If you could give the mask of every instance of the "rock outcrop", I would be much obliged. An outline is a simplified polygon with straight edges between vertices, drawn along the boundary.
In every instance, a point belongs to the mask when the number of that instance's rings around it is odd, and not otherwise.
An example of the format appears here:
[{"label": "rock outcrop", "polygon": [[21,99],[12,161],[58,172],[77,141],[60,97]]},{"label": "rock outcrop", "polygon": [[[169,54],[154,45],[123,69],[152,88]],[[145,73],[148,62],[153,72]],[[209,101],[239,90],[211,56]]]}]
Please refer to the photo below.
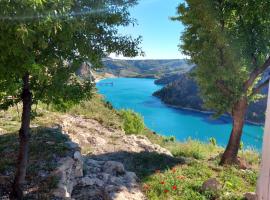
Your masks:
[{"label": "rock outcrop", "polygon": [[[63,199],[67,198],[76,199],[115,200],[144,200],[146,199],[140,188],[138,178],[134,172],[126,170],[124,159],[128,164],[132,158],[132,154],[137,154],[141,152],[161,154],[171,157],[171,153],[158,145],[151,143],[145,136],[131,135],[127,135],[122,131],[105,127],[95,120],[82,118],[82,117],[66,115],[62,119],[62,131],[72,140],[66,143],[73,151],[73,155],[63,158],[58,162],[59,166],[52,174],[59,177],[58,187],[54,190],[53,194],[58,198]],[[91,153],[81,155],[80,148],[88,148],[91,147]]]}]

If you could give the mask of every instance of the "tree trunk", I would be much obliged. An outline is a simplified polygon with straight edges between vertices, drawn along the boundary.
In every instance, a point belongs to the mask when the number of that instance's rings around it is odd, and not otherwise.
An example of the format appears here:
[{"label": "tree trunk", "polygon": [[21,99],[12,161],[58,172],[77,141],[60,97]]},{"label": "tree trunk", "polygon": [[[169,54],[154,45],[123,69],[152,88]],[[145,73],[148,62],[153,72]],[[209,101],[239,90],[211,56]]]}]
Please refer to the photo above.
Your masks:
[{"label": "tree trunk", "polygon": [[245,116],[247,108],[248,103],[246,98],[241,98],[233,107],[232,113],[233,121],[233,128],[230,137],[229,142],[223,155],[222,156],[220,163],[222,165],[226,165],[237,164],[238,162],[237,156],[240,145],[242,133],[243,128],[245,120]]},{"label": "tree trunk", "polygon": [[28,157],[29,142],[30,134],[30,123],[31,115],[32,95],[30,89],[29,75],[27,72],[23,77],[23,88],[22,92],[21,97],[23,104],[23,108],[21,122],[21,127],[19,131],[19,150],[17,162],[17,169],[16,171],[14,183],[13,182],[11,197],[17,199],[23,199],[23,188],[22,188],[25,181],[26,172]]}]

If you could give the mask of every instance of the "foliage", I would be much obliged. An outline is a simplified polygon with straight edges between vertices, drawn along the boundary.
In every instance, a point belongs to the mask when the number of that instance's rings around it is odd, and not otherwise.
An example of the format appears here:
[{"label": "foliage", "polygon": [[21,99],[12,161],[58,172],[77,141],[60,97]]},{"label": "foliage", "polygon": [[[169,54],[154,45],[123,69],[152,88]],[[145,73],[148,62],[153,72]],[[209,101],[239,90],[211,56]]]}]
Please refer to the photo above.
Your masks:
[{"label": "foliage", "polygon": [[217,144],[217,142],[215,138],[213,137],[212,136],[209,140],[210,144],[213,144],[211,145],[216,146]]},{"label": "foliage", "polygon": [[[56,169],[56,165],[58,157],[65,157],[68,153],[72,153],[69,148],[65,142],[68,141],[68,138],[62,134],[60,130],[50,128],[41,127],[37,128],[33,128],[31,132],[30,148],[29,157],[29,167],[27,170],[27,175],[26,179],[30,188],[37,187],[37,190],[33,190],[27,194],[26,199],[47,199],[51,199],[52,197],[48,198],[44,198],[57,186],[58,180],[56,176],[46,176],[44,177],[40,176],[40,172],[45,174],[49,174]],[[9,132],[0,136],[0,154],[1,158],[0,163],[0,175],[4,175],[9,174],[12,178],[16,164],[16,157],[18,149],[18,142],[16,133]]]},{"label": "foliage", "polygon": [[117,111],[113,109],[111,109],[111,105],[106,102],[103,98],[103,97],[97,94],[95,94],[90,100],[81,102],[80,104],[74,106],[67,111],[68,113],[73,114],[80,115],[97,120],[98,121],[106,127],[122,129],[122,120]]},{"label": "foliage", "polygon": [[[90,61],[95,67],[100,66],[100,59],[106,56],[113,52],[127,56],[135,56],[141,52],[138,46],[141,38],[133,39],[128,36],[121,36],[117,30],[117,26],[125,26],[135,21],[130,16],[127,8],[136,4],[136,0],[128,0],[112,1],[108,0],[102,1],[97,0],[91,1],[77,1],[73,0],[57,1],[38,1],[34,0],[24,1],[16,1],[12,2],[5,0],[0,2],[0,11],[2,14],[0,20],[0,100],[1,108],[5,109],[19,101],[20,101],[21,85],[22,76],[28,72],[30,75],[30,80],[34,103],[41,102],[48,104],[53,103],[57,109],[66,109],[81,100],[89,97],[92,85],[89,81],[78,79],[75,75],[76,70],[79,68],[83,61]],[[6,98],[11,95],[13,98]]]},{"label": "foliage", "polygon": [[176,141],[176,137],[174,136],[166,136],[168,137],[164,136],[163,138],[164,142],[175,142]]},{"label": "foliage", "polygon": [[[169,169],[163,172],[158,172],[149,177],[145,178],[143,187],[148,199],[158,199],[162,200],[171,199],[179,200],[180,199],[187,200],[200,199],[204,200],[209,199],[220,199],[225,200],[238,199],[242,199],[244,193],[255,189],[256,183],[246,179],[246,176],[257,177],[257,173],[253,171],[240,171],[232,167],[226,167],[219,170],[213,170],[213,168],[209,162],[192,162],[188,164],[179,165]],[[210,191],[202,191],[201,188],[203,182],[215,176],[222,186],[221,190],[216,192]]]},{"label": "foliage", "polygon": [[[255,190],[259,160],[259,154],[252,150],[244,150],[240,155],[252,166],[252,170],[240,170],[234,167],[221,167],[217,165],[219,159],[219,155],[223,150],[221,147],[215,146],[190,139],[184,143],[176,142],[165,142],[163,137],[152,132],[145,128],[142,133],[149,138],[149,140],[171,151],[175,157],[170,157],[158,154],[144,152],[136,155],[130,166],[126,166],[128,170],[134,171],[141,179],[144,191],[149,199],[167,200],[168,199],[209,199],[217,194],[209,192],[201,192],[200,188],[203,182],[209,178],[217,177],[223,187],[219,194],[222,199],[230,200],[233,199],[240,199],[245,192],[250,192]],[[39,176],[35,176],[38,171],[43,169],[50,170],[54,168],[52,161],[53,154],[60,156],[65,154],[67,149],[64,144],[67,139],[56,130],[39,128],[32,132],[30,161],[34,165],[29,170],[29,176],[34,183],[39,186],[44,185],[39,191],[42,199],[43,195],[56,185],[57,180],[48,178],[42,183],[38,180]],[[91,119],[103,121],[104,126],[112,126],[108,123],[113,123],[118,128],[122,127],[123,120],[115,110],[108,109],[105,102],[101,96],[97,95],[88,102],[82,102],[66,112],[69,114],[79,114]],[[2,156],[0,163],[0,174],[7,170],[13,169],[15,162],[15,156],[18,144],[15,134],[5,134],[0,137],[0,153]],[[46,106],[40,104],[37,109],[38,115],[33,122],[35,125],[50,126],[58,122],[58,116],[64,114],[57,111],[46,110]],[[3,114],[6,118],[0,116],[1,129],[9,128],[10,119],[19,124],[19,118],[15,118],[17,115],[16,108],[11,108]],[[39,160],[46,165],[38,165]],[[86,149],[82,148],[83,151],[92,149]],[[172,188],[175,184],[176,189]],[[165,188],[168,192],[164,193]],[[51,142],[55,142],[54,146]],[[184,157],[184,163],[182,158],[180,157]],[[164,184],[160,183],[164,180]]]},{"label": "foliage", "polygon": [[145,127],[143,118],[137,113],[136,113],[131,110],[122,110],[121,109],[120,114],[123,120],[123,125],[124,129],[127,134],[138,134],[142,133]]},{"label": "foliage", "polygon": [[248,2],[243,0],[238,1],[232,0],[224,1],[214,0],[205,0],[201,1],[195,0],[187,0],[187,2],[182,4],[178,7],[178,16],[172,19],[181,21],[186,28],[181,38],[182,42],[180,46],[184,54],[188,55],[193,63],[197,64],[196,73],[196,79],[201,89],[201,91],[206,107],[216,111],[218,115],[227,112],[231,112],[234,104],[243,97],[247,97],[251,102],[256,98],[253,89],[257,84],[260,79],[260,76],[266,66],[264,64],[268,58],[270,43],[268,39],[270,34],[270,28],[269,13],[265,13],[270,7],[270,2],[266,1],[252,1]]}]

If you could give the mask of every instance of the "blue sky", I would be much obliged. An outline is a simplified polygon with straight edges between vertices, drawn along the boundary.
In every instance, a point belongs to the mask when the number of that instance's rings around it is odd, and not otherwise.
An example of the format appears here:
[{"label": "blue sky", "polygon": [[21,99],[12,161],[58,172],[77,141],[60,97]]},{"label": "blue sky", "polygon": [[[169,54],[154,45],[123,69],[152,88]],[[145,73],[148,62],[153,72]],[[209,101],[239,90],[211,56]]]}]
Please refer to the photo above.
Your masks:
[{"label": "blue sky", "polygon": [[[138,25],[126,27],[124,28],[120,28],[120,33],[125,34],[132,35],[134,38],[140,35],[143,37],[143,41],[141,45],[146,55],[143,59],[175,59],[183,58],[178,48],[178,44],[180,43],[180,37],[181,33],[184,29],[183,25],[179,22],[171,21],[169,18],[176,15],[176,7],[184,0],[140,0],[138,5],[130,9],[131,16],[137,19]],[[110,56],[115,58],[114,55]],[[121,56],[116,58],[122,58]]]}]

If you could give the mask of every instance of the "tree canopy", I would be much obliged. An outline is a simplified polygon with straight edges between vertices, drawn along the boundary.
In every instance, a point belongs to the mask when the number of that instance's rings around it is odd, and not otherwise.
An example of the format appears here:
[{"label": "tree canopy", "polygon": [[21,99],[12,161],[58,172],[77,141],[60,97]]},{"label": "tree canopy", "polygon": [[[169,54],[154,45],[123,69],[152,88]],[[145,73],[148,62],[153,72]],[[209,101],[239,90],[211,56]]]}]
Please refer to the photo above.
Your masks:
[{"label": "tree canopy", "polygon": [[[47,103],[53,103],[62,107],[76,102],[80,99],[85,98],[89,95],[91,84],[86,81],[82,82],[75,77],[74,73],[82,63],[84,61],[89,61],[96,67],[101,66],[101,59],[113,52],[127,56],[134,56],[141,53],[139,46],[140,38],[133,39],[129,36],[122,36],[117,32],[117,27],[125,26],[136,21],[129,16],[128,8],[136,4],[137,0],[82,0],[78,1],[72,0],[28,0],[18,1],[4,0],[0,2],[0,95],[1,108],[7,108],[20,100],[21,86],[21,76],[27,72],[31,75],[31,88],[33,95],[33,102],[40,101]],[[11,95],[14,98],[6,98]]]},{"label": "tree canopy", "polygon": [[84,61],[85,62],[91,62],[93,66],[98,67],[101,65],[101,59],[113,52],[117,54],[121,54],[131,57],[142,53],[138,45],[140,44],[140,37],[134,39],[129,36],[121,36],[118,32],[118,26],[126,26],[131,23],[136,23],[129,15],[128,7],[136,5],[137,0],[22,0],[18,1],[14,0],[1,0],[0,6],[0,109],[6,109],[18,102],[22,102],[23,106],[22,112],[21,127],[19,131],[19,139],[20,141],[17,168],[12,188],[11,198],[23,199],[23,186],[25,178],[28,156],[31,114],[31,105],[39,101],[49,104],[53,104],[58,108],[64,109],[90,96],[92,84],[90,81],[80,79],[74,74]]},{"label": "tree canopy", "polygon": [[181,38],[183,43],[180,47],[184,54],[188,55],[193,63],[197,64],[196,78],[201,88],[201,92],[204,98],[206,107],[215,110],[220,114],[227,112],[231,113],[231,109],[235,103],[245,95],[251,102],[259,97],[255,88],[263,71],[268,67],[268,60],[270,44],[269,36],[270,34],[270,15],[267,11],[270,7],[270,2],[254,0],[250,1],[238,0],[188,0],[183,4],[178,7],[178,16],[172,19],[179,20],[184,24],[186,28]]},{"label": "tree canopy", "polygon": [[233,126],[229,141],[221,160],[220,164],[237,164],[239,161],[237,156],[241,140],[247,107],[250,102],[257,100],[263,96],[259,94],[264,86],[268,84],[268,76],[265,80],[261,80],[264,71],[269,67],[270,63],[269,51],[270,49],[270,13],[266,11],[270,9],[270,2],[266,1],[252,0],[248,1],[242,0],[188,0],[178,7],[178,16],[173,18],[182,22],[185,26],[185,30],[181,38],[182,42],[180,46],[184,54],[188,55],[193,63],[197,65],[195,72],[195,77],[200,87],[205,106],[210,109],[216,111],[216,116],[226,113],[230,113],[233,119]]}]

